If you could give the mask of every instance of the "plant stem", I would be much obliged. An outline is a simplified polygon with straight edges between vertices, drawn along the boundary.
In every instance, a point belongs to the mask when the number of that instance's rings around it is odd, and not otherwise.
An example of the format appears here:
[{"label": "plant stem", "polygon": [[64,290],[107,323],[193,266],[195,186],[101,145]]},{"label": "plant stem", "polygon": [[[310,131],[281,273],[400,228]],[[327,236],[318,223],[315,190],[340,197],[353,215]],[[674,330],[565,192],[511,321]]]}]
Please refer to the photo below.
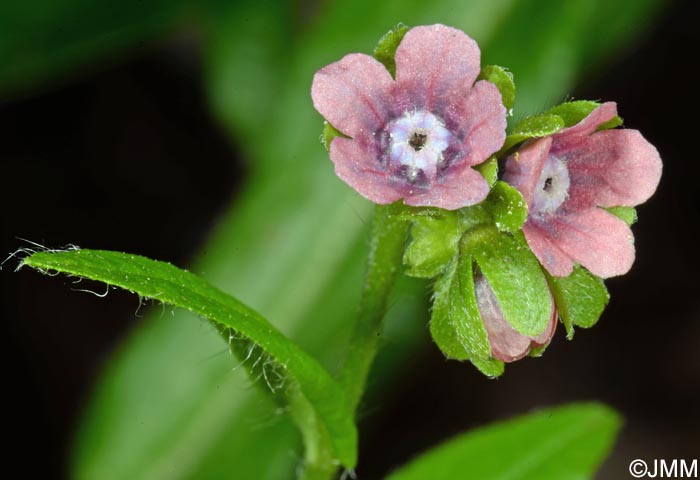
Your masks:
[{"label": "plant stem", "polygon": [[348,349],[341,373],[340,381],[346,391],[351,407],[355,410],[361,399],[369,372],[377,351],[382,330],[382,321],[386,313],[389,295],[397,273],[401,267],[403,252],[409,225],[406,220],[396,215],[404,208],[400,203],[389,205],[377,205],[372,227],[368,265],[361,296],[359,314],[349,341]]}]

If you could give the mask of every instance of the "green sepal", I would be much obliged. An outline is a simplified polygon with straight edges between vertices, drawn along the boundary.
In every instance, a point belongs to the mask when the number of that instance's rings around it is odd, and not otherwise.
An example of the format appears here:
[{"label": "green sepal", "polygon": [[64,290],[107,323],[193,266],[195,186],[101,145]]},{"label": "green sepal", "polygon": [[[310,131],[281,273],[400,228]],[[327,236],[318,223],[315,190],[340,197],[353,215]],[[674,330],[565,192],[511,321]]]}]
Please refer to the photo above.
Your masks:
[{"label": "green sepal", "polygon": [[403,260],[406,267],[405,273],[410,276],[422,278],[431,278],[442,272],[448,264],[457,254],[459,241],[462,234],[462,230],[457,213],[450,211],[446,211],[441,217],[427,216],[417,216],[413,218],[412,232],[412,240],[405,249]]},{"label": "green sepal", "polygon": [[498,230],[505,232],[518,232],[527,219],[528,207],[521,193],[514,187],[502,181],[498,181],[493,187],[487,199],[484,203],[484,207],[488,209]]},{"label": "green sepal", "polygon": [[[578,101],[572,101],[563,103],[548,110],[544,114],[556,115],[560,116],[563,120],[566,128],[577,124],[589,115],[596,108],[601,105],[598,101],[580,100]],[[597,131],[605,130],[617,127],[623,124],[622,117],[616,116],[613,118],[597,127]]]},{"label": "green sepal", "polygon": [[464,250],[472,253],[479,267],[491,286],[505,319],[515,330],[524,335],[531,336],[539,335],[544,331],[551,316],[551,299],[548,285],[537,259],[528,247],[522,232],[513,234],[499,232],[495,227],[490,226],[481,228],[463,239]]},{"label": "green sepal", "polygon": [[638,220],[636,209],[632,207],[619,206],[615,207],[603,208],[605,210],[619,218],[625,222],[629,226],[633,225]]},{"label": "green sepal", "polygon": [[349,138],[330,124],[330,123],[324,120],[324,126],[323,131],[321,137],[321,141],[328,152],[330,150],[330,146],[333,139],[337,137]]},{"label": "green sepal", "polygon": [[473,167],[476,170],[486,179],[490,187],[494,186],[498,178],[498,160],[496,156],[492,156],[484,162]]},{"label": "green sepal", "polygon": [[505,365],[503,361],[492,358],[488,358],[484,359],[480,358],[472,358],[471,363],[486,376],[492,378],[496,378],[501,376],[504,372]]},{"label": "green sepal", "polygon": [[379,41],[373,52],[373,56],[384,65],[393,77],[395,77],[396,67],[394,56],[397,48],[404,36],[411,28],[402,23],[398,23],[395,27],[382,36]]},{"label": "green sepal", "polygon": [[572,340],[574,333],[574,326],[589,328],[596,324],[607,304],[610,297],[602,279],[593,275],[581,266],[576,265],[571,275],[567,277],[554,277],[545,272],[560,316],[567,332],[567,338]]},{"label": "green sepal", "polygon": [[545,114],[550,115],[558,115],[563,121],[565,127],[570,127],[577,124],[591,113],[596,108],[601,105],[598,102],[585,100],[575,101],[565,102],[546,111]]},{"label": "green sepal", "polygon": [[516,90],[513,75],[511,72],[504,68],[496,65],[484,66],[478,78],[480,80],[485,80],[495,84],[501,93],[502,101],[506,109],[510,110],[513,106],[515,100]]},{"label": "green sepal", "polygon": [[430,326],[430,331],[434,340],[443,353],[449,358],[459,360],[469,360],[485,373],[490,376],[498,376],[498,369],[491,365],[491,349],[487,333],[477,307],[474,284],[473,271],[473,261],[471,255],[458,255],[450,263],[443,274],[437,280],[434,287],[433,307]]},{"label": "green sepal", "polygon": [[560,116],[551,114],[543,114],[525,118],[515,126],[512,133],[508,135],[500,152],[505,152],[517,144],[529,139],[545,137],[556,133],[565,127],[565,122]]}]

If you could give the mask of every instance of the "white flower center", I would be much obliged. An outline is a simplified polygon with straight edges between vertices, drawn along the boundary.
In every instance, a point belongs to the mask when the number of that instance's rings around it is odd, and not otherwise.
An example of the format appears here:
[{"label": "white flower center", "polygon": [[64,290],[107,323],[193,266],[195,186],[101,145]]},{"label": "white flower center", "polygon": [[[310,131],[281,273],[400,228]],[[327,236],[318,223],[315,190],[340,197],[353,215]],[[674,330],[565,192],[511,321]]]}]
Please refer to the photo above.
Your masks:
[{"label": "white flower center", "polygon": [[416,111],[412,112],[406,111],[404,115],[391,122],[388,127],[390,142],[388,153],[392,163],[406,167],[406,173],[408,180],[412,182],[416,181],[421,171],[429,179],[433,179],[437,172],[437,166],[444,162],[443,152],[449,147],[451,135],[442,122],[434,114],[424,111]]},{"label": "white flower center", "polygon": [[552,156],[549,156],[546,161],[533,196],[531,208],[534,214],[550,214],[555,212],[564,202],[568,198],[570,183],[570,179],[568,169],[566,163],[562,160]]}]

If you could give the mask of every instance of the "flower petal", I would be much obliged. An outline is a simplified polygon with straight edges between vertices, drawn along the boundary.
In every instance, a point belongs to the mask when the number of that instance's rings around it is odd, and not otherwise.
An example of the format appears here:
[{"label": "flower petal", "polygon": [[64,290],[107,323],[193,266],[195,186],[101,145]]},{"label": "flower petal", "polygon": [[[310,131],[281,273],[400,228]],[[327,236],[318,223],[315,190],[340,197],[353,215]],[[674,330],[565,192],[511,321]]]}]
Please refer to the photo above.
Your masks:
[{"label": "flower petal", "polygon": [[566,277],[572,273],[574,263],[570,256],[561,250],[552,237],[548,229],[537,221],[531,218],[526,223],[522,229],[530,248],[542,265],[551,275],[559,277]]},{"label": "flower petal", "polygon": [[620,206],[634,206],[644,202],[654,193],[660,180],[662,168],[662,163],[657,150],[637,130],[607,130],[592,134],[579,148],[569,152],[567,156],[571,179],[570,200],[572,208],[597,205],[605,207]]},{"label": "flower petal", "polygon": [[395,55],[396,67],[397,100],[402,111],[417,108],[426,108],[433,111],[454,103],[455,99],[466,94],[476,79],[480,71],[480,51],[476,42],[460,30],[438,24],[436,25],[415,27],[408,31],[398,47]]},{"label": "flower petal", "polygon": [[[621,275],[627,273],[634,262],[635,254],[632,232],[624,222],[610,213],[598,208],[592,208],[587,210],[550,216],[546,225],[547,235],[556,246],[573,261],[578,262],[596,276],[604,278]],[[555,276],[567,276],[570,272],[552,271],[545,265],[551,274]]]},{"label": "flower petal", "polygon": [[558,149],[566,150],[577,144],[591,134],[602,124],[614,118],[617,114],[617,106],[615,102],[607,102],[602,104],[595,109],[586,117],[577,124],[571,127],[565,128],[553,135],[555,141],[553,147],[553,153],[557,153]]},{"label": "flower petal", "polygon": [[394,187],[389,175],[377,169],[373,163],[374,154],[366,147],[360,141],[341,137],[336,137],[332,142],[330,148],[330,158],[334,162],[336,175],[367,199],[377,204],[387,204],[395,202],[402,197],[402,193]]},{"label": "flower petal", "polygon": [[480,81],[475,84],[459,107],[453,109],[461,112],[457,115],[451,115],[453,120],[457,120],[458,136],[463,136],[464,140],[462,148],[466,155],[459,162],[468,165],[480,164],[503,146],[506,136],[506,110],[503,105],[500,92],[494,84],[486,81]]},{"label": "flower petal", "polygon": [[529,206],[531,203],[551,147],[552,141],[552,137],[545,137],[527,143],[507,159],[505,167],[504,180],[518,189]]},{"label": "flower petal", "polygon": [[362,54],[351,54],[321,69],[314,76],[311,91],[314,107],[334,127],[346,135],[353,137],[361,133],[371,134],[383,126],[388,120],[392,100],[390,91],[394,82],[386,68],[373,57]]},{"label": "flower petal", "polygon": [[491,286],[483,275],[477,275],[475,279],[475,293],[480,315],[487,332],[492,356],[497,359],[507,362],[513,362],[525,356],[529,351],[531,342],[530,338],[517,332],[505,319]]},{"label": "flower petal", "polygon": [[428,190],[420,189],[410,190],[406,193],[404,203],[413,206],[432,206],[452,210],[479,203],[485,199],[491,187],[482,175],[468,166],[459,168],[444,174],[445,181],[433,183]]},{"label": "flower petal", "polygon": [[557,308],[556,310],[554,300],[552,297],[552,311],[551,315],[550,320],[545,330],[539,335],[532,338],[532,346],[540,347],[545,345],[549,343],[553,336],[556,329],[558,317]]}]

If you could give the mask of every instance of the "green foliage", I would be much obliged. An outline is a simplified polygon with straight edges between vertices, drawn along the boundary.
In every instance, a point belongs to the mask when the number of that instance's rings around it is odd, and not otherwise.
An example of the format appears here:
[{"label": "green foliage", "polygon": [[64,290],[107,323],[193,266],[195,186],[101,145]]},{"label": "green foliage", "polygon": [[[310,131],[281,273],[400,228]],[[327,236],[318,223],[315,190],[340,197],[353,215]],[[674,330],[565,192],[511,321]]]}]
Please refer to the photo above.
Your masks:
[{"label": "green foliage", "polygon": [[519,480],[576,480],[593,477],[597,468],[610,450],[621,424],[619,416],[609,408],[599,404],[577,404],[547,409],[471,431],[454,438],[422,455],[389,476],[387,480],[452,480],[458,478],[492,480],[502,479]]},{"label": "green foliage", "polygon": [[[35,86],[55,87],[55,81],[119,59],[109,56],[152,47],[153,41],[186,21],[184,14],[191,11],[189,26],[201,39],[204,81],[213,114],[249,163],[247,181],[206,242],[191,268],[220,288],[259,308],[262,314],[326,365],[338,365],[337,353],[347,336],[347,326],[355,315],[366,257],[369,205],[333,176],[331,163],[317,142],[319,118],[310,105],[308,93],[312,72],[350,52],[367,51],[397,18],[414,25],[442,22],[460,28],[479,41],[485,63],[507,64],[518,79],[517,111],[536,111],[557,101],[573,90],[577,78],[642,32],[662,2],[658,0],[605,0],[474,2],[442,0],[428,4],[414,0],[326,2],[310,22],[295,21],[295,3],[275,0],[208,1],[199,3],[126,1],[115,8],[84,0],[0,2],[0,58],[4,59],[0,90],[5,97]],[[247,390],[243,368],[232,372],[230,358],[210,354],[222,348],[217,333],[204,330],[188,311],[178,310],[170,318],[158,309],[133,331],[107,362],[76,433],[70,476],[77,479],[170,478],[228,478],[234,470],[237,477],[270,480],[292,477],[297,462],[290,452],[298,448],[299,437],[284,416],[268,427],[271,407]],[[402,332],[402,342],[386,342],[376,370],[387,375],[398,368],[425,331],[421,311],[424,287],[418,282],[407,282],[389,314],[389,327]],[[375,381],[374,389],[385,388],[387,382]]]},{"label": "green foliage", "polygon": [[157,38],[176,25],[182,16],[186,2],[182,0],[156,0],[145,2],[138,0],[124,0],[115,5],[85,0],[34,0],[17,2],[9,1],[0,2],[0,55],[3,67],[0,71],[0,94],[47,86],[49,80],[65,80],[66,76],[73,74],[85,63],[106,55],[124,54],[127,49],[138,48],[140,42]]},{"label": "green foliage", "polygon": [[629,226],[635,223],[638,219],[636,209],[633,207],[629,207],[620,206],[614,207],[605,208],[605,210],[619,218],[625,222]]},{"label": "green foliage", "polygon": [[503,67],[495,65],[491,65],[483,67],[479,76],[479,80],[486,80],[496,85],[500,91],[503,103],[506,109],[509,110],[512,108],[515,101],[516,89],[512,73]]},{"label": "green foliage", "polygon": [[487,181],[492,188],[495,184],[498,177],[498,160],[496,156],[492,156],[484,162],[473,167],[480,172]]},{"label": "green foliage", "polygon": [[568,339],[573,338],[575,325],[586,329],[592,327],[598,320],[609,300],[609,295],[602,279],[595,276],[582,267],[577,265],[569,277],[554,277],[547,274],[548,281],[558,309],[559,314],[566,328]]},{"label": "green foliage", "polygon": [[474,286],[474,265],[487,278],[493,289],[506,319],[516,330],[526,335],[538,335],[544,330],[551,314],[551,301],[548,286],[539,264],[519,231],[527,216],[527,207],[520,193],[515,188],[498,181],[483,204],[435,216],[417,216],[412,220],[411,240],[405,251],[404,259],[407,274],[427,278],[437,277],[434,288],[434,300],[430,329],[433,339],[447,357],[459,360],[469,360],[488,376],[499,376],[503,371],[503,363],[491,358],[488,337],[478,309]]},{"label": "green foliage", "polygon": [[327,151],[330,151],[330,146],[333,139],[338,136],[347,137],[335,128],[328,122],[324,120],[324,126],[322,135],[321,140],[323,144]]},{"label": "green foliage", "polygon": [[505,152],[517,144],[533,138],[539,138],[551,135],[561,130],[564,126],[564,122],[559,116],[555,115],[544,114],[527,117],[518,123],[514,128],[512,133],[508,135],[500,152]]},{"label": "green foliage", "polygon": [[[563,103],[552,108],[544,114],[556,115],[562,118],[565,127],[569,127],[577,124],[590,114],[594,109],[601,105],[599,102],[585,100],[573,101]],[[615,117],[599,126],[597,130],[604,130],[616,127],[622,125],[623,121],[619,116]]]},{"label": "green foliage", "polygon": [[395,77],[396,71],[396,66],[394,57],[396,50],[404,36],[411,28],[400,22],[392,29],[383,36],[382,36],[374,50],[373,55],[376,59],[383,63],[392,76]]},{"label": "green foliage", "polygon": [[[102,282],[125,289],[144,297],[189,310],[210,320],[222,332],[235,352],[238,347],[237,342],[244,339],[248,355],[242,355],[243,362],[249,362],[253,345],[259,349],[258,358],[252,361],[253,372],[261,375],[274,395],[284,397],[281,401],[298,423],[306,439],[327,439],[339,461],[348,468],[355,466],[357,434],[347,400],[341,387],[315,360],[277,330],[259,314],[232,297],[215,288],[198,276],[167,263],[152,260],[140,256],[108,251],[90,250],[34,253],[21,264],[43,271],[55,271]],[[306,444],[314,456],[317,450],[327,446]],[[270,371],[264,370],[269,365]]]}]

